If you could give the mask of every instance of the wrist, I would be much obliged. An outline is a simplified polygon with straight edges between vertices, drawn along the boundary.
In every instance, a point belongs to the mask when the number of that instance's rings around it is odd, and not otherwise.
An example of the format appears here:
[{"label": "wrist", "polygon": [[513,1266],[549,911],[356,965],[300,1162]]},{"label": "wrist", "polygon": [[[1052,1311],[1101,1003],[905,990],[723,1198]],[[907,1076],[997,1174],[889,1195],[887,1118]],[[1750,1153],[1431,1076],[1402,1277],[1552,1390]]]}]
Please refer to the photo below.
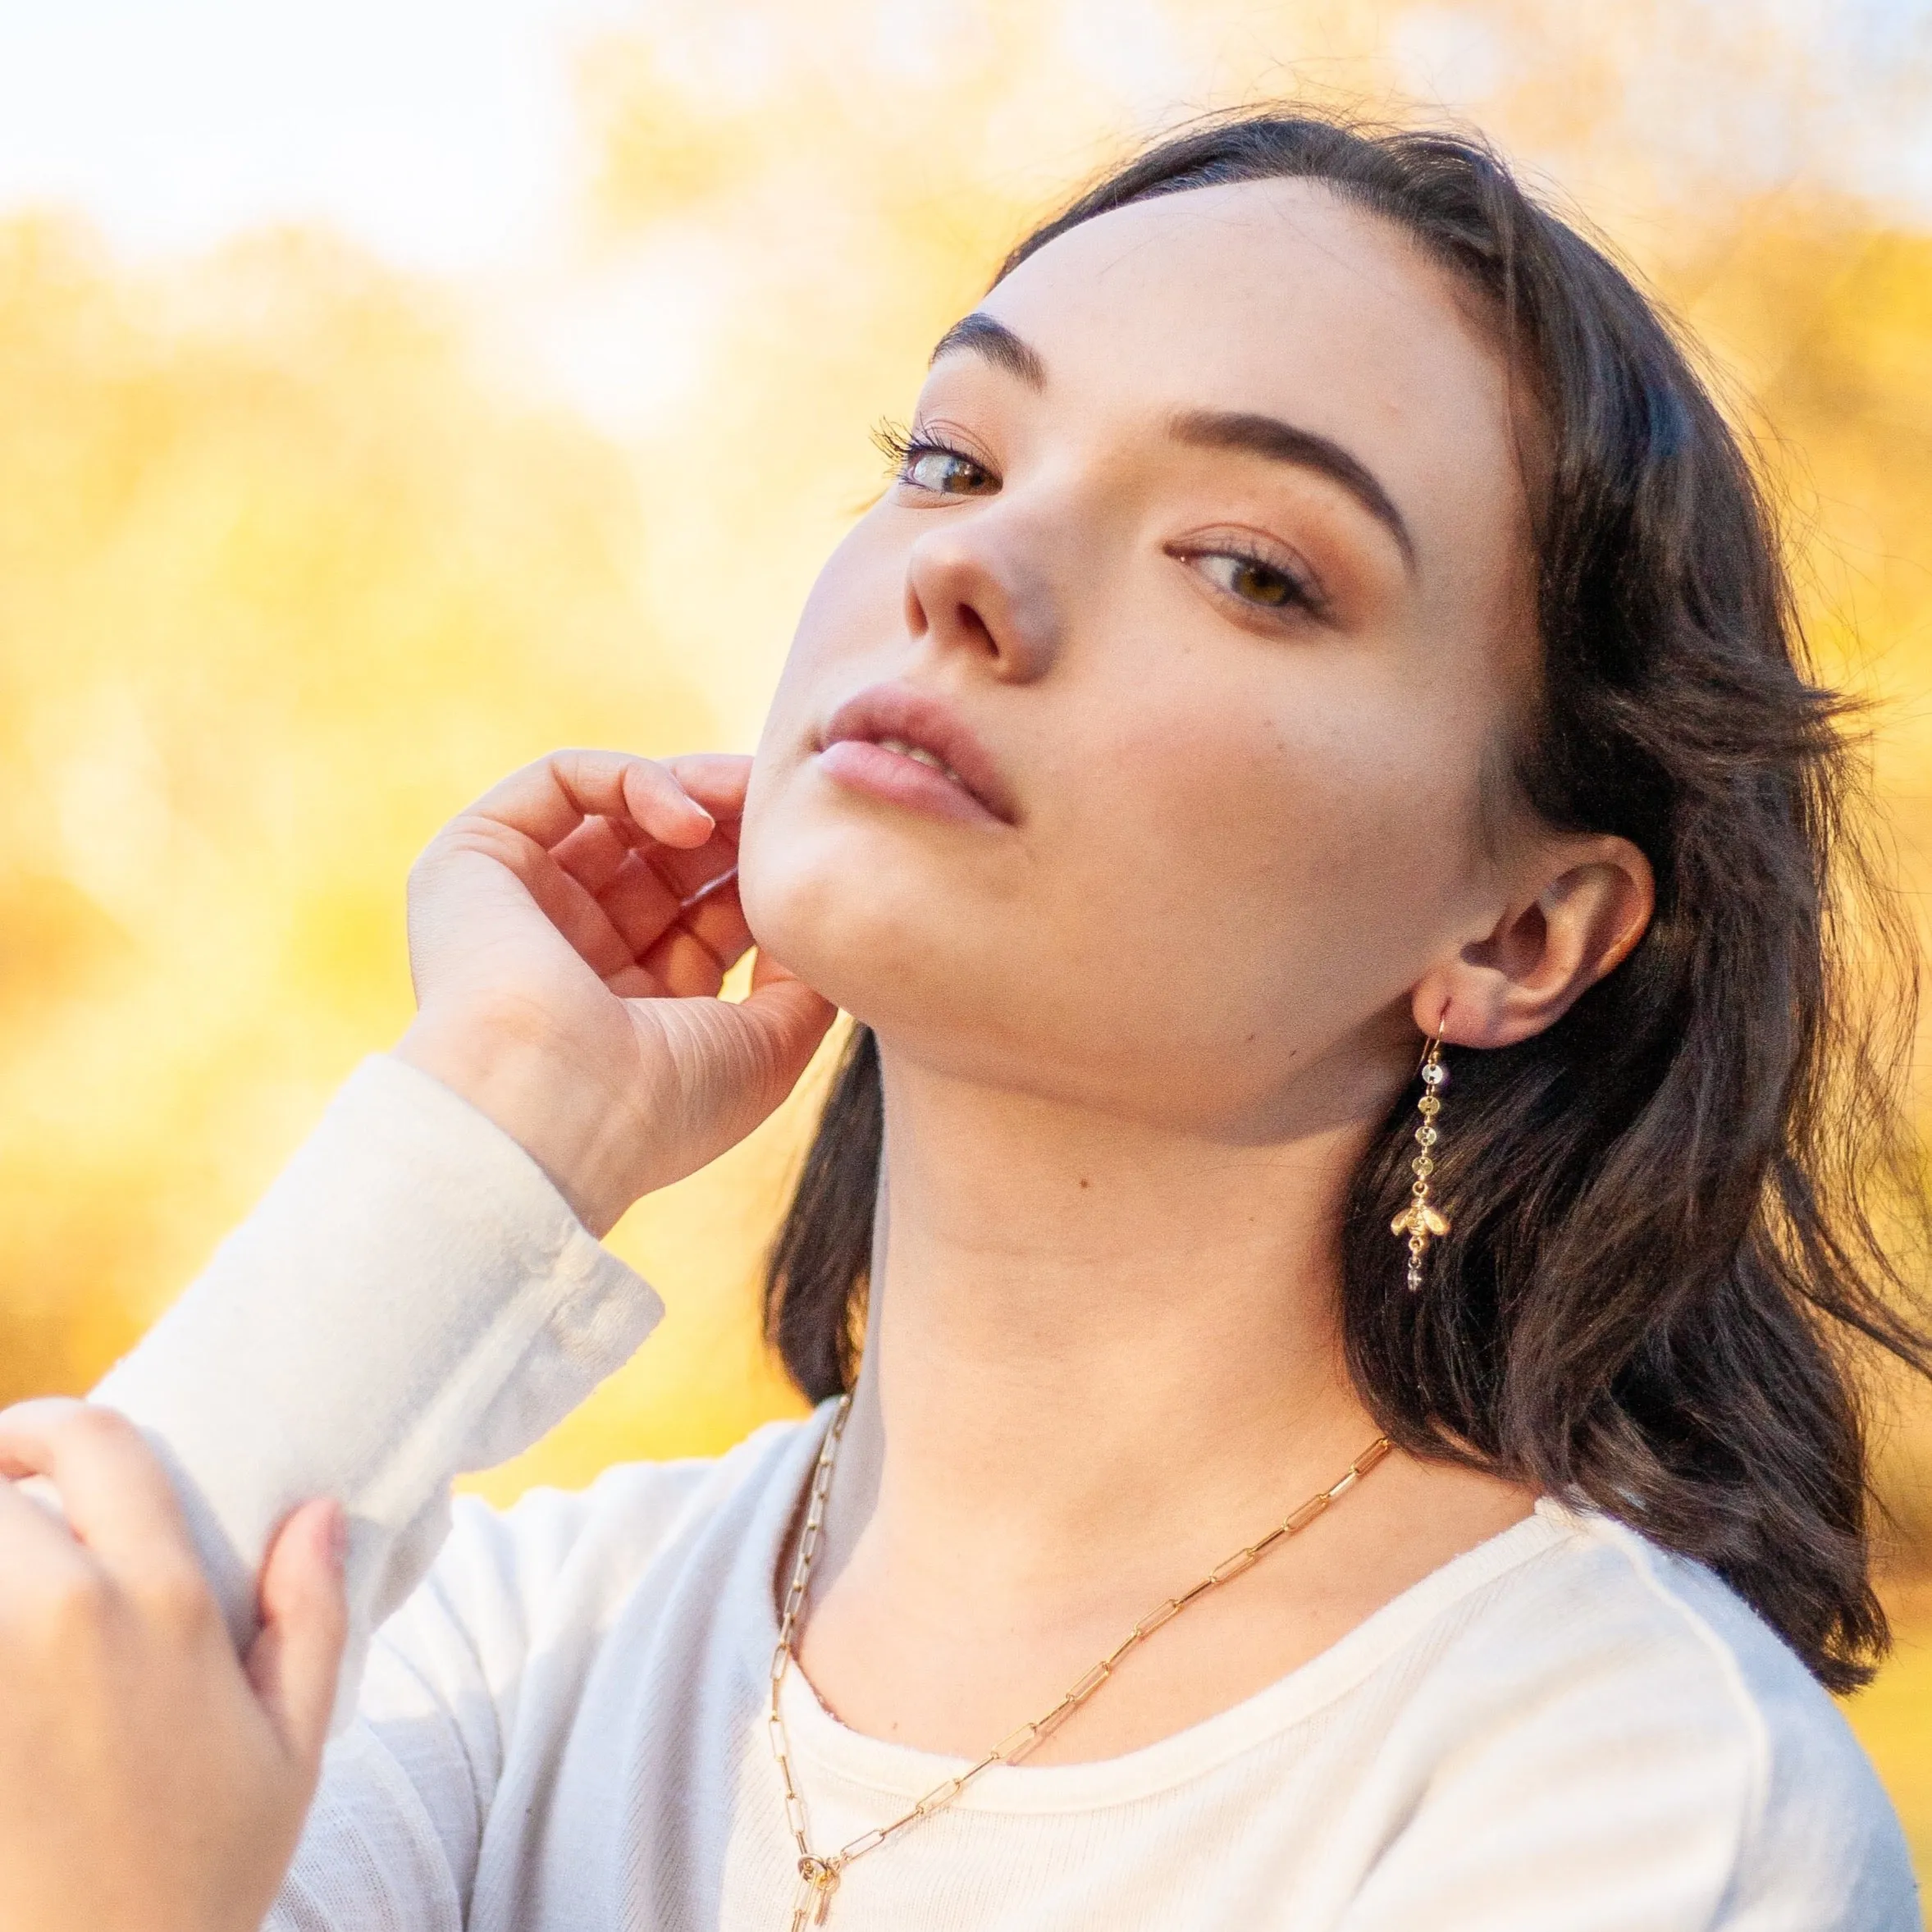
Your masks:
[{"label": "wrist", "polygon": [[587,1229],[601,1239],[637,1197],[636,1178],[645,1165],[637,1144],[640,1125],[633,1110],[610,1090],[605,1078],[527,1013],[459,1014],[425,1008],[392,1050],[395,1057],[435,1079],[491,1120],[538,1164]]}]

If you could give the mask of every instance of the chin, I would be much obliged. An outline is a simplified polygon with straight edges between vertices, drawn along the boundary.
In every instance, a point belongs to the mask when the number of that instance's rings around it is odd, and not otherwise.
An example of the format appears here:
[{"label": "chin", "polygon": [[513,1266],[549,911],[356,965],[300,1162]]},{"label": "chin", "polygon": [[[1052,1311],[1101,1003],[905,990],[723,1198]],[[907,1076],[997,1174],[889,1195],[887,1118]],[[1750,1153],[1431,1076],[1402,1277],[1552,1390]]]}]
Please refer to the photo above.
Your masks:
[{"label": "chin", "polygon": [[1116,1113],[1208,1128],[1252,1110],[1278,1075],[1251,1044],[1268,1019],[1227,1003],[1224,983],[1192,989],[1102,940],[1077,891],[1042,895],[1039,880],[1000,849],[961,841],[952,829],[815,793],[809,775],[755,771],[740,843],[739,892],[755,943],[838,1007],[875,1030],[893,1052],[937,1073]]},{"label": "chin", "polygon": [[958,966],[947,963],[947,927],[959,917],[959,906],[943,907],[933,883],[907,875],[911,868],[877,849],[882,841],[841,827],[787,825],[782,836],[764,838],[749,821],[740,853],[739,890],[747,925],[757,945],[833,1003],[868,1024],[890,1024],[909,1012],[943,1010],[946,1001],[934,997],[947,982],[959,984]]},{"label": "chin", "polygon": [[887,1029],[967,1022],[975,1031],[1025,998],[1025,988],[1001,984],[999,931],[1007,924],[1000,878],[984,876],[953,829],[841,797],[806,769],[776,770],[762,760],[755,768],[740,840],[738,884],[747,923],[756,943],[824,996],[863,1021]]},{"label": "chin", "polygon": [[1199,1094],[1149,1047],[1161,1034],[1122,1022],[1093,995],[1091,976],[1053,967],[1009,934],[1002,909],[942,888],[869,840],[808,837],[790,824],[782,842],[747,841],[739,882],[748,925],[757,943],[843,1011],[875,1030],[891,1052],[934,1074],[1129,1115],[1146,1111],[1149,1098],[1213,1112],[1224,1097],[1225,1072],[1213,1079],[1213,1094]]}]

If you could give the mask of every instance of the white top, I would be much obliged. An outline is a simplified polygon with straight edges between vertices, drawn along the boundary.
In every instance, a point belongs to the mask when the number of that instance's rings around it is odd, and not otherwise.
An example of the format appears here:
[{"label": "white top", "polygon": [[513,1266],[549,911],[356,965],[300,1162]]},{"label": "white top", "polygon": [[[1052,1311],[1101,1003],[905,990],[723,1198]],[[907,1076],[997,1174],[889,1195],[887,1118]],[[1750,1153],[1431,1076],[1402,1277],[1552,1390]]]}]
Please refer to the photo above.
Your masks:
[{"label": "white top", "polygon": [[[615,1468],[581,1495],[538,1490],[503,1514],[446,1496],[453,1473],[512,1454],[584,1395],[656,1320],[656,1298],[590,1237],[515,1143],[435,1082],[391,1059],[360,1068],[257,1213],[99,1392],[162,1444],[238,1635],[265,1535],[293,1501],[324,1491],[344,1497],[354,1523],[349,1579],[361,1633],[402,1604],[345,1667],[343,1720],[296,1861],[268,1925],[285,1932],[785,1932],[797,1881],[764,1720],[779,1551],[829,1417],[765,1427],[720,1460]],[[1766,1627],[1713,1575],[1609,1521],[1544,1501],[1532,1516],[1427,1577],[1318,1658],[1234,1708],[1144,1750],[1095,1763],[993,1768],[948,1809],[849,1868],[832,1904],[830,1932],[1917,1932],[1915,1885],[1892,1808],[1833,1704]],[[793,1671],[787,1683],[793,1758],[819,1849],[897,1816],[957,1764],[844,1729]]]}]

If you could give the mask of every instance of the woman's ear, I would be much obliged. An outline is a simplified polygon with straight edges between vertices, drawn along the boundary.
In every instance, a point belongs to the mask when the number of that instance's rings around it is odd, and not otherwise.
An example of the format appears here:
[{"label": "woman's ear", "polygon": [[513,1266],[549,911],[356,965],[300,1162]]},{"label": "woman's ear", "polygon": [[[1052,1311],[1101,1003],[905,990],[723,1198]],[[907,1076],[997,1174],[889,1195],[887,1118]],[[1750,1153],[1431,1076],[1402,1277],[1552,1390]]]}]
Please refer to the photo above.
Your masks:
[{"label": "woman's ear", "polygon": [[1426,1035],[1441,1031],[1450,1043],[1490,1048],[1513,1044],[1548,1028],[1582,993],[1624,960],[1647,929],[1655,906],[1655,879],[1648,860],[1630,840],[1607,835],[1556,839],[1545,847],[1528,889],[1515,895],[1491,929],[1425,975],[1416,988],[1412,1007],[1417,1025]]}]

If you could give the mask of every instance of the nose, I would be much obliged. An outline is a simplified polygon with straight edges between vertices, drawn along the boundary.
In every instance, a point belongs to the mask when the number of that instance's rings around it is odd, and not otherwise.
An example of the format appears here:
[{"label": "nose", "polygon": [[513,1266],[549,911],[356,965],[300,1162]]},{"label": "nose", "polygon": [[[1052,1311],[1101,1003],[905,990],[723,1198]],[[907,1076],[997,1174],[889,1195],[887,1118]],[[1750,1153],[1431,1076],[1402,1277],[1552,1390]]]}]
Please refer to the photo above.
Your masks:
[{"label": "nose", "polygon": [[922,535],[907,561],[904,617],[913,639],[927,638],[941,651],[972,653],[1003,681],[1029,682],[1044,674],[1058,652],[1061,628],[1060,602],[1042,560],[1030,555],[1015,532],[998,528],[995,518],[984,514]]}]

